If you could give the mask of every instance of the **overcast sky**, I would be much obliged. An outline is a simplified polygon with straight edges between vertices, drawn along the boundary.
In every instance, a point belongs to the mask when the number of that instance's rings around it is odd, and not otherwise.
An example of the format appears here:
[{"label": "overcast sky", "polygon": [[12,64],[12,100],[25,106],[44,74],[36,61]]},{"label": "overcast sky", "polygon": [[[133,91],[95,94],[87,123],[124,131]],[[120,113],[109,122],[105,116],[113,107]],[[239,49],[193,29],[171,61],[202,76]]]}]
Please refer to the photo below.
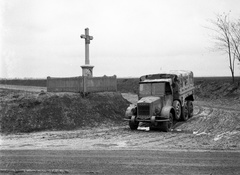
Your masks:
[{"label": "overcast sky", "polygon": [[[213,44],[210,31],[203,26],[210,26],[207,20],[216,18],[216,14],[220,14],[231,11],[230,18],[240,18],[240,0],[85,0],[2,0],[0,5],[1,17],[1,43],[0,78],[22,78],[26,77],[41,78],[46,78],[47,76],[58,77],[82,76],[82,71],[80,66],[84,64],[85,55],[84,51],[85,41],[79,37],[87,26],[89,29],[90,35],[94,37],[90,45],[90,64],[94,66],[93,72],[94,76],[113,75],[120,77],[138,77],[145,74],[156,73],[163,71],[174,70],[192,70],[195,76],[231,76],[228,64],[227,56],[220,53],[210,51]],[[236,75],[240,75],[239,67],[237,69]]]}]

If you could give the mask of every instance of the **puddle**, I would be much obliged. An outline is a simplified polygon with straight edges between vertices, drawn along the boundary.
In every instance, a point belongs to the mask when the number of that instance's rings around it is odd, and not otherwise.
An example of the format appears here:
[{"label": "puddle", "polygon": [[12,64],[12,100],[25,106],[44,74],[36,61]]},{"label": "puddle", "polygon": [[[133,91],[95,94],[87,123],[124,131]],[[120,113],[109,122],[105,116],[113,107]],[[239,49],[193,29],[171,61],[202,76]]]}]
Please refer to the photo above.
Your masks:
[{"label": "puddle", "polygon": [[222,133],[215,136],[213,140],[216,141],[221,140],[223,138],[230,138],[230,136],[239,133],[237,131],[233,131],[233,132],[228,131],[223,133]]},{"label": "puddle", "polygon": [[198,106],[194,106],[193,116],[194,115],[198,115],[201,111],[199,107]]},{"label": "puddle", "polygon": [[178,129],[174,129],[170,132],[175,133],[182,133],[189,134],[193,134],[193,131],[187,130]]},{"label": "puddle", "polygon": [[209,135],[209,134],[205,132],[200,132],[199,134],[196,130],[195,132],[192,133],[198,136],[201,135]]},{"label": "puddle", "polygon": [[203,108],[203,110],[201,114],[202,115],[207,116],[211,114],[212,113],[212,109],[210,108]]}]

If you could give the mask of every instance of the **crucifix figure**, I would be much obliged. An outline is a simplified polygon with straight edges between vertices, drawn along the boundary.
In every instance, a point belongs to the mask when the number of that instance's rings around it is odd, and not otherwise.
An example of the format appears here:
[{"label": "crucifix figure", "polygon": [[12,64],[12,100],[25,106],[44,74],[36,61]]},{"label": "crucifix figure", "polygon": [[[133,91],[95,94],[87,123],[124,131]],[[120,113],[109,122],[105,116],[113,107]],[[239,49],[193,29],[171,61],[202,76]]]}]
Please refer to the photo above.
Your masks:
[{"label": "crucifix figure", "polygon": [[84,39],[85,39],[85,63],[86,65],[90,64],[89,55],[89,48],[90,40],[93,40],[93,37],[89,35],[89,30],[87,27],[85,30],[85,35],[81,35],[80,37]]},{"label": "crucifix figure", "polygon": [[81,66],[82,68],[82,75],[86,77],[86,76],[88,77],[92,77],[92,70],[94,66],[92,66],[90,65],[89,52],[89,48],[90,40],[93,40],[93,37],[89,35],[89,30],[87,27],[85,30],[85,35],[82,35],[79,37],[85,39],[85,65]]}]

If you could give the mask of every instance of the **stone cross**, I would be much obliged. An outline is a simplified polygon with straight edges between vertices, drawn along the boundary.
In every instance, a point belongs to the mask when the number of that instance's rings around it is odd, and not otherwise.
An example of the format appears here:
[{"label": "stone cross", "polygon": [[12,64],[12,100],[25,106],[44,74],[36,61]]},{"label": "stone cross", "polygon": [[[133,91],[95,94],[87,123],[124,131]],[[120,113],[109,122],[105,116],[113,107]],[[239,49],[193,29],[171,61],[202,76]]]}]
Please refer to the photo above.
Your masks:
[{"label": "stone cross", "polygon": [[85,39],[85,65],[89,65],[90,64],[89,55],[89,48],[90,40],[93,40],[93,36],[90,36],[89,34],[89,30],[87,27],[85,30],[85,35],[82,35],[79,37]]}]

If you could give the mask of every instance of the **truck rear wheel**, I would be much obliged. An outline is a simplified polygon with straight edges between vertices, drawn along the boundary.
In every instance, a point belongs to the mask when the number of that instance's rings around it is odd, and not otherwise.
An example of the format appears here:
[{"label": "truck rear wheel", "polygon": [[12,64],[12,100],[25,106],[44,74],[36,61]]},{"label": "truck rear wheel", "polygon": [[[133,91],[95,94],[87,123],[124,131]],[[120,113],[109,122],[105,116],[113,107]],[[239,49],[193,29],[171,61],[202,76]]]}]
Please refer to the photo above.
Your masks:
[{"label": "truck rear wheel", "polygon": [[160,129],[165,132],[168,132],[172,129],[173,125],[173,115],[171,112],[169,115],[169,121],[161,123],[161,125]]},{"label": "truck rear wheel", "polygon": [[189,112],[188,114],[189,111],[188,106],[186,101],[182,109],[182,119],[183,121],[187,121],[189,117]]},{"label": "truck rear wheel", "polygon": [[132,116],[130,121],[129,122],[129,126],[131,130],[137,130],[139,124],[140,123],[135,120],[135,116]]},{"label": "truck rear wheel", "polygon": [[173,102],[173,106],[175,110],[175,118],[178,122],[180,120],[181,114],[182,113],[181,109],[181,105],[179,101],[178,100],[174,100]]},{"label": "truck rear wheel", "polygon": [[192,101],[187,101],[188,111],[189,118],[191,118],[193,115],[193,105]]}]

